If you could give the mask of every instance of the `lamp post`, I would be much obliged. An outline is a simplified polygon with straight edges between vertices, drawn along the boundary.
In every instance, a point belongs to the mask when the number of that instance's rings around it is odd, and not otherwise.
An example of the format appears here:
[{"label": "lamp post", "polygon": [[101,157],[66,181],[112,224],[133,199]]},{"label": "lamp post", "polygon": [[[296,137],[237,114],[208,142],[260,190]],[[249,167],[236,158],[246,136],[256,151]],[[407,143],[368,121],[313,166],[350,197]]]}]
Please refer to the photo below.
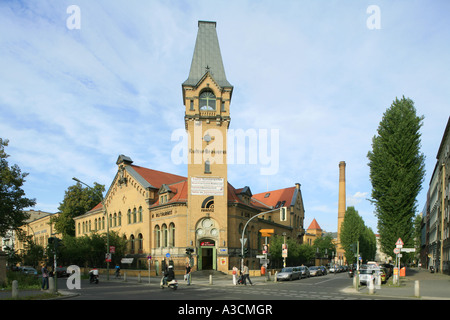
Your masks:
[{"label": "lamp post", "polygon": [[[110,221],[109,221],[103,195],[101,193],[101,202],[103,207],[104,213],[105,218],[106,216],[107,234],[107,253],[109,257],[110,255],[109,234],[109,225]],[[80,183],[95,191],[95,189],[90,186],[89,185],[74,177],[72,179],[75,181]],[[109,282],[109,261],[107,261],[107,279]]]}]

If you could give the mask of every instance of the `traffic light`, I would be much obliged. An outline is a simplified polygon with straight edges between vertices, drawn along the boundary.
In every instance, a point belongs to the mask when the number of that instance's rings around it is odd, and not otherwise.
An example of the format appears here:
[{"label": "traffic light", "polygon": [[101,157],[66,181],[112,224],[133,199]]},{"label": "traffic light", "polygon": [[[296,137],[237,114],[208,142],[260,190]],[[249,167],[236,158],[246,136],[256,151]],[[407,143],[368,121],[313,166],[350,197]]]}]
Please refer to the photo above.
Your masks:
[{"label": "traffic light", "polygon": [[193,248],[186,248],[186,253],[188,256],[193,255],[191,254],[195,251],[194,250]]},{"label": "traffic light", "polygon": [[287,207],[281,207],[280,210],[280,221],[287,221]]}]

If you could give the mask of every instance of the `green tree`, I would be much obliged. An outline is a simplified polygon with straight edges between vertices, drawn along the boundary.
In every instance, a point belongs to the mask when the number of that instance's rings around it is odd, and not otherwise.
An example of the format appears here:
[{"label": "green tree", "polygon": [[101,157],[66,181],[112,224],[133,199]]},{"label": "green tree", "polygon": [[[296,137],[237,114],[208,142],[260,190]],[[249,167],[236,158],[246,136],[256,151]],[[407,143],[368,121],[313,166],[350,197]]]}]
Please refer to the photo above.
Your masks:
[{"label": "green tree", "polygon": [[84,214],[92,209],[101,202],[103,193],[105,189],[104,185],[101,185],[95,182],[93,188],[83,188],[80,182],[74,185],[69,187],[65,194],[63,202],[60,205],[58,209],[60,213],[58,217],[52,218],[55,223],[55,228],[57,232],[66,235],[75,236],[75,223],[73,218]]},{"label": "green tree", "polygon": [[375,213],[378,219],[378,231],[380,235],[381,248],[383,252],[390,255],[398,238],[402,238],[406,246],[413,246],[413,221],[417,205],[416,198],[421,189],[421,185],[425,174],[424,163],[425,156],[420,152],[421,140],[420,130],[424,117],[417,116],[413,101],[404,97],[400,100],[396,99],[384,114],[378,128],[378,134],[372,139],[372,151],[368,152],[370,172],[370,178],[372,185],[372,202],[375,206]]},{"label": "green tree", "polygon": [[[340,237],[341,245],[345,252],[346,260],[350,263],[355,263],[355,249],[351,247],[354,246],[357,242],[361,240],[361,236],[365,227],[363,219],[359,215],[353,206],[349,206],[346,210],[345,216],[341,226],[341,232]],[[362,251],[362,247],[360,242],[360,252]]]},{"label": "green tree", "polygon": [[313,245],[316,249],[316,253],[318,248],[319,257],[325,257],[326,254],[329,258],[330,257],[332,256],[332,252],[336,252],[336,247],[334,243],[333,245],[333,237],[329,234],[325,234],[327,235],[322,235],[322,237],[315,239]]},{"label": "green tree", "polygon": [[7,159],[10,156],[5,153],[5,147],[8,146],[9,141],[0,138],[0,237],[5,236],[8,231],[11,230],[19,231],[20,226],[22,226],[29,217],[29,215],[23,211],[24,208],[33,207],[36,203],[35,199],[29,199],[25,197],[25,193],[22,187],[28,174],[29,173],[22,173],[20,168],[16,165],[9,166]]},{"label": "green tree", "polygon": [[376,252],[376,237],[372,230],[365,225],[362,218],[353,206],[349,206],[346,211],[342,225],[340,238],[342,247],[344,248],[346,260],[350,263],[356,262],[356,256],[355,258],[356,248],[355,246],[359,240],[359,253],[364,261],[374,260]]}]

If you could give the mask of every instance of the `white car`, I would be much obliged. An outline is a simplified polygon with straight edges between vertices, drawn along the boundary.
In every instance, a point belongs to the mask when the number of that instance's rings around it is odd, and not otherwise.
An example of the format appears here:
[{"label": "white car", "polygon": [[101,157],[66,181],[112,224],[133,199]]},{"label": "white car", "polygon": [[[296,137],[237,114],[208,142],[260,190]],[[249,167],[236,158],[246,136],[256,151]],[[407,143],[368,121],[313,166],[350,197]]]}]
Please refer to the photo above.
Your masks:
[{"label": "white car", "polygon": [[363,268],[365,269],[360,269],[359,274],[360,285],[361,284],[363,284],[368,285],[368,284],[371,280],[373,283],[375,279],[374,275],[375,273],[375,269],[367,268]]}]

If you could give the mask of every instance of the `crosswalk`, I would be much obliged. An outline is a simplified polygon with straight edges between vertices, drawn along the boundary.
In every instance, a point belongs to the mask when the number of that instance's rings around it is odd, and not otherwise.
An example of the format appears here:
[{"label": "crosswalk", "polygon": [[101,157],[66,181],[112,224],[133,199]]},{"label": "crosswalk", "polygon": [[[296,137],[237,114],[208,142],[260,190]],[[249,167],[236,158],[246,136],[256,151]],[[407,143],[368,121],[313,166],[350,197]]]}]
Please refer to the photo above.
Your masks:
[{"label": "crosswalk", "polygon": [[261,286],[231,287],[216,287],[201,286],[191,288],[198,294],[206,295],[204,297],[217,297],[220,299],[235,299],[238,297],[245,299],[279,300],[371,300],[375,297],[349,295],[341,292],[336,292],[320,291],[312,289],[314,287],[308,287],[313,290],[286,289]]}]

